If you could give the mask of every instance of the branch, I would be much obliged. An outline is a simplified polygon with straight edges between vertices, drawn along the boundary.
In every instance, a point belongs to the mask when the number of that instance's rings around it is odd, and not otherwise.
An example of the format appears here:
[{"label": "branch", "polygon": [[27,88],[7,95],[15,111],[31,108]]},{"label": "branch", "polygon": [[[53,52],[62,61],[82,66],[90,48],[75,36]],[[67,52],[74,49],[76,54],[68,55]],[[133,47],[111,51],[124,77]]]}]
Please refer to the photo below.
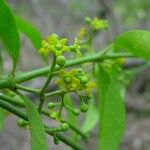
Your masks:
[{"label": "branch", "polygon": [[23,91],[29,92],[35,94],[39,94],[40,92],[40,90],[38,89],[30,88],[22,85],[16,84],[15,87],[16,88]]},{"label": "branch", "polygon": [[[89,56],[84,57],[79,59],[70,60],[66,63],[65,68],[66,68],[78,65],[85,63],[93,62],[104,61],[106,59],[113,59],[125,57],[128,58],[136,57],[132,55],[127,53],[120,53],[114,54],[114,53],[107,55],[105,55],[105,51],[109,49],[107,48],[97,54],[93,54]],[[11,85],[15,83],[19,83],[27,81],[33,78],[34,78],[45,75],[49,73],[49,67],[46,67],[32,71],[24,73],[23,73],[20,75],[16,75],[16,76],[13,80],[7,77],[3,79],[0,80],[0,89],[9,88],[10,86]],[[57,67],[56,67],[55,71],[57,71],[61,68]]]},{"label": "branch", "polygon": [[[16,98],[15,96],[15,98],[7,96],[8,95],[0,94],[0,99],[6,102],[17,105],[21,107],[25,107],[25,105],[22,99],[20,98]],[[68,122],[67,122],[72,130],[78,134],[84,139],[82,140],[86,140],[87,138],[86,134],[83,133],[78,129],[74,126]],[[41,113],[44,114],[49,117],[49,113],[44,109],[43,110],[42,108]]]},{"label": "branch", "polygon": [[[27,114],[25,114],[25,113],[21,111],[17,108],[11,105],[7,102],[1,101],[0,99],[0,107],[1,107],[11,112],[17,116],[27,121],[28,121]],[[85,150],[84,148],[77,144],[73,142],[73,141],[66,137],[58,133],[56,134],[60,141],[64,142],[67,146],[68,145],[76,150]],[[51,131],[50,133],[47,126],[43,126],[45,127],[45,131],[49,134],[52,135]]]}]

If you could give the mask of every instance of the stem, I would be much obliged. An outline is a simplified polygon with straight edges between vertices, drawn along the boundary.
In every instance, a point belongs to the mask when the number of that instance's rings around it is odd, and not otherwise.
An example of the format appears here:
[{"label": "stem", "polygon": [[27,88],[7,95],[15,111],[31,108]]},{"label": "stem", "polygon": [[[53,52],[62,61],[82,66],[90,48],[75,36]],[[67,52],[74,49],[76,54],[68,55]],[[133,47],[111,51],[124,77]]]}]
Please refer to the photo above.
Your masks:
[{"label": "stem", "polygon": [[23,100],[17,97],[16,99],[16,97],[12,97],[5,95],[1,93],[0,94],[0,99],[1,99],[12,104],[17,105],[23,107],[25,106]]},{"label": "stem", "polygon": [[17,84],[14,86],[18,89],[32,93],[37,94],[41,93],[40,92],[40,90],[38,89],[31,88],[21,85]]},{"label": "stem", "polygon": [[55,55],[51,66],[49,70],[49,75],[44,85],[41,90],[42,93],[45,91],[53,76],[53,74],[52,74],[55,68],[56,64],[56,57]]},{"label": "stem", "polygon": [[56,135],[59,139],[60,140],[66,144],[68,145],[72,145],[70,146],[75,150],[84,150],[86,149],[82,147],[78,144],[77,144],[68,138],[67,138],[64,136],[60,134],[56,133]]},{"label": "stem", "polygon": [[[55,133],[59,140],[63,142],[71,147],[75,150],[85,150],[85,148],[84,148],[78,144],[77,144],[68,138],[58,133]],[[53,136],[52,132],[50,132],[50,131],[47,127],[46,132]]]},{"label": "stem", "polygon": [[[4,101],[6,101],[7,105],[9,103],[17,105],[23,107],[25,107],[25,105],[23,101],[21,100],[23,99],[18,98],[17,100],[14,96],[14,98],[12,97],[6,96],[8,95],[0,94],[0,99]],[[70,126],[71,129],[78,134],[84,139],[88,138],[87,137],[86,134],[82,133],[79,129],[72,125],[68,122],[67,122]],[[43,110],[42,108],[41,113],[44,114],[49,117],[49,113],[44,109]]]},{"label": "stem", "polygon": [[62,110],[64,105],[64,95],[61,95],[61,103],[59,111],[59,117],[61,117]]},{"label": "stem", "polygon": [[28,121],[27,116],[24,112],[20,111],[20,109],[19,109],[14,106],[13,106],[7,102],[3,101],[0,99],[0,107],[4,108],[5,109],[10,112],[11,112],[21,118],[27,121]]},{"label": "stem", "polygon": [[106,59],[111,59],[124,58],[135,58],[137,57],[129,53],[113,53],[111,54],[110,54],[100,58],[99,61],[102,61]]},{"label": "stem", "polygon": [[79,129],[72,125],[68,122],[67,122],[72,130],[73,130],[78,134],[85,140],[89,137],[88,136],[79,130]]},{"label": "stem", "polygon": [[40,92],[40,101],[38,109],[39,112],[41,112],[42,107],[44,103],[45,97],[44,98],[44,93],[47,87],[52,79],[53,75],[53,72],[55,68],[56,64],[56,56],[54,55],[53,61],[51,66],[50,67],[49,71],[49,75],[45,83]]},{"label": "stem", "polygon": [[[96,54],[92,54],[89,56],[84,57],[79,59],[70,60],[66,63],[65,68],[66,68],[78,65],[85,63],[91,62],[102,61],[106,59],[112,59],[125,57],[127,58],[134,57],[136,57],[132,55],[127,53],[119,53],[115,54],[117,53],[107,54],[108,55],[104,54],[111,48],[109,47],[108,47]],[[27,81],[33,78],[34,78],[45,75],[49,73],[49,67],[46,67],[32,71],[24,73],[20,74],[22,75],[17,75],[14,77],[14,81],[15,83],[19,83]],[[9,87],[8,81],[9,82],[7,77],[3,79],[1,79],[0,84],[0,89],[4,88]],[[56,71],[60,69],[61,68],[57,67],[55,69]]]},{"label": "stem", "polygon": [[[21,107],[25,107],[24,101],[20,98],[12,97],[5,95],[1,93],[0,94],[0,99],[7,102]],[[46,110],[42,109],[41,112],[42,113],[48,116],[49,116],[49,114]]]},{"label": "stem", "polygon": [[56,95],[61,95],[67,93],[67,91],[65,90],[57,90],[49,93],[43,94],[45,95],[45,99],[51,96]]}]

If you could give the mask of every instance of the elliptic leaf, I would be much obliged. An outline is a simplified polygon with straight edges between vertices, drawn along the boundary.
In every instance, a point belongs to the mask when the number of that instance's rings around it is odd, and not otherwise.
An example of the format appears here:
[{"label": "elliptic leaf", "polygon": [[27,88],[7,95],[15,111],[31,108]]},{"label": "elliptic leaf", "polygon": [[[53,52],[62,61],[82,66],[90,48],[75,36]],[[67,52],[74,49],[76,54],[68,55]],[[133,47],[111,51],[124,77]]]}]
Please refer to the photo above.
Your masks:
[{"label": "elliptic leaf", "polygon": [[119,87],[114,77],[106,73],[104,69],[100,66],[99,71],[97,75],[98,81],[98,91],[100,94],[100,103],[99,107],[100,111],[100,118],[99,129],[100,127],[99,134],[99,150],[117,150],[119,145],[120,144],[124,129],[125,123],[125,114],[124,103],[119,90]]},{"label": "elliptic leaf", "polygon": [[41,43],[42,39],[40,34],[36,28],[28,22],[21,18],[17,16],[14,18],[16,19],[16,23],[21,32],[22,32],[30,39],[34,46],[38,49],[41,47]]},{"label": "elliptic leaf", "polygon": [[127,51],[130,52],[136,56],[138,56],[146,59],[150,59],[150,33],[149,31],[139,30],[130,30],[132,31],[128,31],[120,35],[115,41],[115,49],[122,49]]},{"label": "elliptic leaf", "polygon": [[20,95],[20,96],[23,100],[25,104],[27,112],[30,129],[31,137],[31,149],[34,150],[48,150],[46,135],[43,123],[42,122],[41,118],[38,112],[36,107],[35,106],[31,101],[31,100],[24,96],[25,95]]},{"label": "elliptic leaf", "polygon": [[13,14],[12,13],[10,9],[4,1],[5,0],[0,0],[0,37],[6,48],[6,49],[11,57],[13,61],[13,71],[15,70],[19,54],[20,46],[20,41],[19,36],[16,25]]}]

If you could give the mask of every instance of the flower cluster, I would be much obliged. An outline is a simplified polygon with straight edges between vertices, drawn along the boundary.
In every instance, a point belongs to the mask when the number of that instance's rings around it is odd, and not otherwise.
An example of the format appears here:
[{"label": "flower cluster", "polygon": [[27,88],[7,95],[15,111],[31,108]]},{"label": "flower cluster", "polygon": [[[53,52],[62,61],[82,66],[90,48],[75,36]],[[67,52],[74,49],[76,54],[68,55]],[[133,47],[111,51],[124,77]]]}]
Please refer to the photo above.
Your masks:
[{"label": "flower cluster", "polygon": [[95,31],[99,31],[99,30],[108,28],[108,24],[107,20],[100,19],[96,17],[92,20],[90,17],[86,17],[85,20],[86,23],[90,24],[92,30]]},{"label": "flower cluster", "polygon": [[[67,45],[67,43],[68,39],[66,38],[61,38],[57,35],[55,34],[51,34],[53,35],[50,35],[46,38],[47,39],[42,41],[42,46],[39,50],[39,53],[45,56],[47,56],[51,53],[53,53],[54,54],[56,58],[60,57],[58,60],[60,61],[58,62],[62,62],[62,59],[65,59],[61,57],[64,52],[75,52],[79,58],[80,56],[81,58],[81,54],[80,50],[81,48],[80,44],[81,44],[78,38],[75,38],[74,43],[71,45]],[[62,63],[59,63],[57,64],[61,67],[63,66]]]},{"label": "flower cluster", "polygon": [[78,69],[72,69],[67,71],[63,69],[60,70],[58,78],[56,81],[56,84],[64,91],[65,89],[65,93],[75,92],[79,97],[80,101],[80,107],[79,109],[72,107],[68,106],[65,102],[64,95],[63,93],[61,96],[63,100],[64,101],[58,102],[50,102],[48,103],[48,107],[50,110],[50,118],[57,120],[55,121],[63,122],[64,119],[63,119],[61,115],[62,109],[62,107],[64,107],[69,110],[75,115],[77,116],[81,113],[79,112],[87,112],[88,108],[88,102],[91,98],[91,94],[94,87],[95,89],[95,83],[89,80],[89,79],[86,75],[84,71],[80,68]]},{"label": "flower cluster", "polygon": [[90,81],[87,76],[86,76],[84,71],[80,68],[78,69],[73,69],[69,71],[61,70],[59,75],[59,79],[55,82],[62,88],[66,88],[64,89],[69,92],[71,91],[80,92],[84,93],[84,95],[90,95],[92,90],[95,86],[94,82]]},{"label": "flower cluster", "polygon": [[65,38],[60,39],[58,35],[54,34],[51,35],[47,37],[47,39],[42,41],[42,46],[39,50],[39,54],[40,53],[44,55],[49,55],[47,54],[52,53],[57,57],[61,55],[61,54],[70,50],[69,47],[65,44],[67,43],[67,39]]}]

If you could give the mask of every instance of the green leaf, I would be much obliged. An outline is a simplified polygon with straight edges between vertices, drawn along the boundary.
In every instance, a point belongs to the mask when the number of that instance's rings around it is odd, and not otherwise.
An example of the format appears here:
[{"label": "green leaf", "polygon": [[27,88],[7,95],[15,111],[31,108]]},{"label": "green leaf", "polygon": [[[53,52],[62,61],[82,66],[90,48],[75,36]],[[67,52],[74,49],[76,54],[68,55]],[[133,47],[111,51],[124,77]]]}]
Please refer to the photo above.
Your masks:
[{"label": "green leaf", "polygon": [[146,59],[150,59],[150,33],[149,31],[139,30],[130,30],[132,31],[128,31],[120,35],[115,41],[115,45],[114,45],[116,50],[121,49],[125,50],[129,52],[130,52],[136,56],[138,56]]},{"label": "green leaf", "polygon": [[98,121],[99,117],[98,112],[95,106],[95,102],[94,99],[91,99],[89,103],[89,106],[88,111],[86,115],[86,118],[85,119],[81,130],[83,131],[81,132],[87,133],[88,132],[95,127],[95,126]]},{"label": "green leaf", "polygon": [[100,110],[100,121],[99,128],[100,126],[99,135],[99,150],[117,150],[119,145],[120,144],[124,129],[125,123],[125,112],[124,103],[122,97],[120,93],[119,88],[120,87],[115,79],[115,77],[108,74],[107,73],[100,65],[99,67],[99,72],[97,73],[98,83],[98,93],[100,93],[99,98],[100,96],[100,106],[99,104]]},{"label": "green leaf", "polygon": [[[17,16],[14,18],[16,19],[16,23],[21,32],[23,32],[30,40],[36,49],[39,50],[40,47],[41,49],[42,43],[42,38],[39,32],[36,27],[35,27],[31,24],[25,20]],[[42,55],[42,57],[41,55],[42,59],[46,62],[44,63],[48,63],[48,57]]]},{"label": "green leaf", "polygon": [[34,46],[38,49],[41,47],[41,43],[42,39],[40,34],[36,28],[28,22],[21,18],[17,16],[14,18],[16,19],[16,23],[21,32],[23,32],[31,41]]},{"label": "green leaf", "polygon": [[15,70],[19,55],[20,45],[20,41],[19,36],[16,25],[13,14],[12,13],[10,9],[4,1],[5,0],[0,0],[0,37],[5,46],[7,51],[11,57],[13,61],[13,71]]},{"label": "green leaf", "polygon": [[26,97],[25,96],[20,94],[20,96],[23,100],[25,104],[27,112],[29,124],[30,125],[31,141],[31,149],[34,150],[48,150],[46,135],[43,123],[42,122],[41,118],[38,112],[36,107],[35,106],[31,101],[31,100]]},{"label": "green leaf", "polygon": [[2,132],[4,128],[5,118],[5,110],[4,109],[0,107],[0,134]]},{"label": "green leaf", "polygon": [[3,72],[3,63],[2,54],[0,50],[0,78]]}]

